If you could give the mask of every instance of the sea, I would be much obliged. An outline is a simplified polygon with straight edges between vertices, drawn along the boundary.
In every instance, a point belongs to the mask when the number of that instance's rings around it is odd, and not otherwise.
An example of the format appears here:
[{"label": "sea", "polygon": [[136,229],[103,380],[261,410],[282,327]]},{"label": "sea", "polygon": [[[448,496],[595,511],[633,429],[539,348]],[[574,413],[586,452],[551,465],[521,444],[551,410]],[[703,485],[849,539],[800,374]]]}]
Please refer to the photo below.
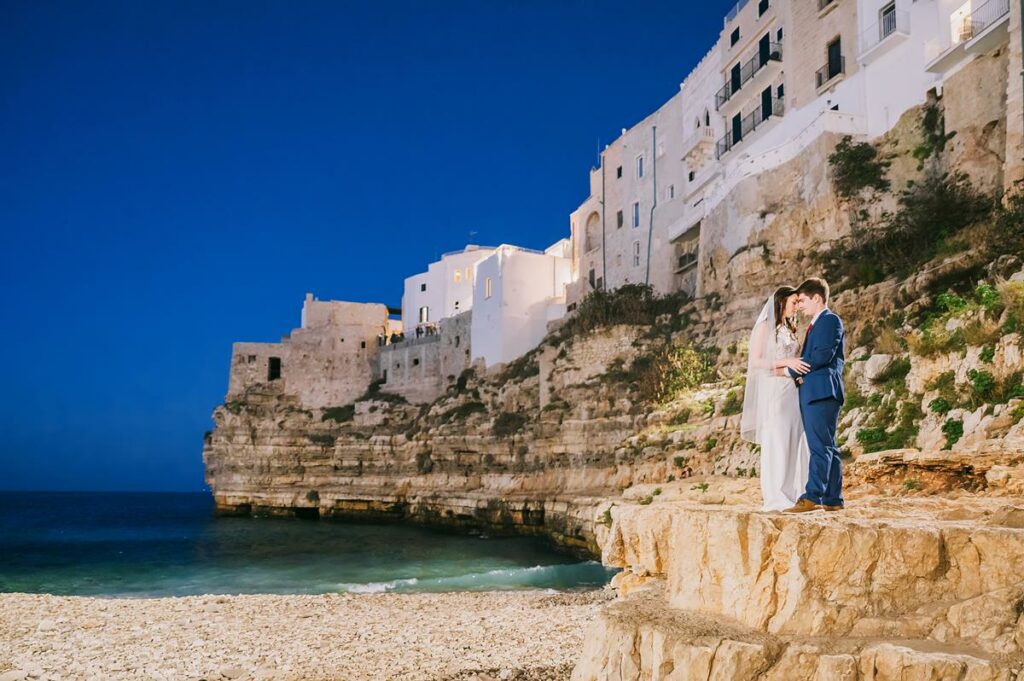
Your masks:
[{"label": "sea", "polygon": [[209,493],[0,492],[0,591],[118,597],[148,597],[211,594],[293,594],[473,591],[526,589],[581,590],[605,586],[615,572],[593,561],[581,561],[558,551],[542,538],[492,537],[485,533],[459,534],[409,525],[352,523],[326,520],[216,517]]}]

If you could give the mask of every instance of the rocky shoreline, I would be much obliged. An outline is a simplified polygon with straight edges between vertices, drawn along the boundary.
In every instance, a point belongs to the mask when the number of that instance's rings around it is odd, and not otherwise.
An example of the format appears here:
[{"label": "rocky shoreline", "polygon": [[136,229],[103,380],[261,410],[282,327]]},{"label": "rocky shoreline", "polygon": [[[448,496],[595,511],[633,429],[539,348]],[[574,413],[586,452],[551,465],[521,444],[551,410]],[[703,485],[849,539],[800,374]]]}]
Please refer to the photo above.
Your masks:
[{"label": "rocky shoreline", "polygon": [[3,681],[93,679],[282,681],[357,680],[551,680],[568,679],[582,646],[584,630],[611,595],[609,590],[578,592],[533,591],[423,594],[364,594],[203,596],[144,599],[74,597],[28,594],[0,594],[0,677]]}]

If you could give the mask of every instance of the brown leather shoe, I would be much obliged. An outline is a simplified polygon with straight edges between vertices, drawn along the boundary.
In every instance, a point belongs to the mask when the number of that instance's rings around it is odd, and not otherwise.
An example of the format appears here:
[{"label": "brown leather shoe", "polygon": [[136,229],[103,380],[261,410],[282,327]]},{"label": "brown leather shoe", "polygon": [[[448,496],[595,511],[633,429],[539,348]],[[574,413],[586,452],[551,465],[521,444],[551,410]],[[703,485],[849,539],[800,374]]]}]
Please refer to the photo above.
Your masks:
[{"label": "brown leather shoe", "polygon": [[823,505],[824,510],[830,512],[835,512],[844,510],[844,505]]},{"label": "brown leather shoe", "polygon": [[823,507],[807,499],[801,499],[798,500],[794,506],[784,511],[784,513],[803,513],[822,510]]}]

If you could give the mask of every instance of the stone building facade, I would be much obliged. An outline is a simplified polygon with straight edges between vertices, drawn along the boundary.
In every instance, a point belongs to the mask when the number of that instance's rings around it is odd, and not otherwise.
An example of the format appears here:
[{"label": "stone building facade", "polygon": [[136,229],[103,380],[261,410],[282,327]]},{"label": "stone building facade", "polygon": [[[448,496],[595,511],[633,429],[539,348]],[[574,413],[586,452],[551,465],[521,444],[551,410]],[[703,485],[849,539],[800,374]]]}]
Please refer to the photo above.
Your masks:
[{"label": "stone building facade", "polygon": [[233,347],[227,401],[237,398],[248,389],[258,386],[266,386],[298,397],[304,406],[314,408],[345,405],[364,393],[376,372],[378,356],[381,350],[380,338],[400,331],[400,323],[389,318],[388,309],[385,305],[318,300],[308,293],[302,308],[301,326],[277,343],[235,343]]}]

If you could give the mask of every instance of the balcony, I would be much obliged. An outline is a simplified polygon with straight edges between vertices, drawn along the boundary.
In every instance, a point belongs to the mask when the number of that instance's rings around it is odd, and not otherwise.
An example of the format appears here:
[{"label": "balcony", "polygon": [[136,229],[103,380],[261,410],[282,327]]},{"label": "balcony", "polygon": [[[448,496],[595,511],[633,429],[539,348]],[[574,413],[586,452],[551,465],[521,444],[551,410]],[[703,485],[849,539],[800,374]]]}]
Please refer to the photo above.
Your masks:
[{"label": "balcony", "polygon": [[862,33],[860,37],[860,54],[858,59],[861,64],[867,64],[886,53],[906,39],[910,33],[910,14],[905,11],[898,11],[893,9],[882,13],[880,21]]},{"label": "balcony", "polygon": [[784,112],[784,100],[776,97],[771,100],[770,110],[764,110],[763,105],[759,105],[749,114],[741,119],[738,131],[732,129],[716,143],[716,159],[720,159],[734,147],[773,117],[782,116]]},{"label": "balcony", "polygon": [[819,18],[820,18],[832,11],[838,4],[839,0],[818,0],[818,8]]},{"label": "balcony", "polygon": [[944,73],[970,55],[987,53],[1008,38],[1009,0],[988,0],[972,10],[970,0],[950,15],[950,45],[936,55],[926,66],[926,71],[934,73]]},{"label": "balcony", "polygon": [[698,152],[709,146],[713,145],[715,141],[714,136],[714,132],[710,126],[705,125],[695,130],[683,141],[682,148],[682,159],[684,160],[691,156],[694,152]]},{"label": "balcony", "polygon": [[837,58],[831,59],[822,67],[816,71],[815,76],[816,87],[819,94],[824,90],[840,80],[845,74],[845,56],[840,56]]},{"label": "balcony", "polygon": [[760,51],[747,60],[741,63],[738,78],[734,78],[730,75],[723,86],[716,94],[715,102],[716,110],[721,110],[722,106],[731,99],[733,95],[756,76],[762,72],[766,66],[773,62],[782,62],[782,45],[778,43],[770,43],[767,53]]}]

